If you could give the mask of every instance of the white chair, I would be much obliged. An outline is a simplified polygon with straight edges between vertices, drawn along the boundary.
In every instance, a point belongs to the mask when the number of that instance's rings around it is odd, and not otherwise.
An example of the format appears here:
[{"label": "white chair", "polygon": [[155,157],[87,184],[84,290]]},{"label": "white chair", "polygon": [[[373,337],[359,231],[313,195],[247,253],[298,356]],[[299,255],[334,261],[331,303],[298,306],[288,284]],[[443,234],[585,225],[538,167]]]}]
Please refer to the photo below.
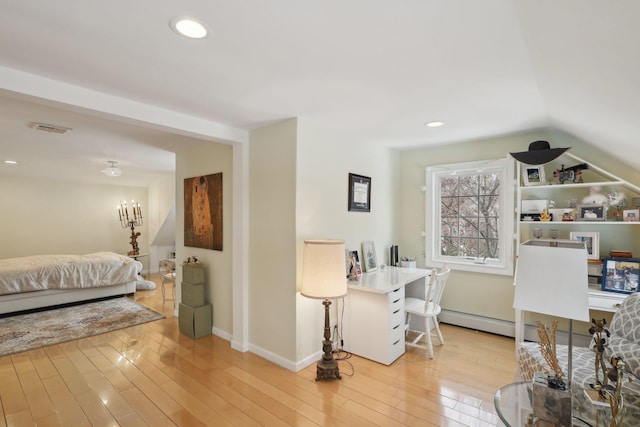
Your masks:
[{"label": "white chair", "polygon": [[[405,304],[406,319],[405,330],[406,336],[410,331],[418,334],[412,341],[405,342],[407,346],[422,348],[427,350],[430,358],[434,357],[432,338],[432,329],[435,329],[441,345],[445,344],[440,330],[437,317],[441,313],[440,301],[451,270],[446,267],[439,273],[432,269],[430,280],[425,289],[425,298],[405,297]],[[419,331],[410,329],[410,322],[412,314],[424,318],[424,331]],[[424,337],[427,344],[417,344]]]},{"label": "white chair", "polygon": [[[165,300],[172,300],[175,310],[175,291],[176,293],[175,286],[175,261],[171,260],[161,260],[159,263],[159,270],[161,282],[161,287],[163,303],[162,307],[164,310]],[[165,286],[168,284],[172,285],[171,286],[172,298],[167,298]]]}]

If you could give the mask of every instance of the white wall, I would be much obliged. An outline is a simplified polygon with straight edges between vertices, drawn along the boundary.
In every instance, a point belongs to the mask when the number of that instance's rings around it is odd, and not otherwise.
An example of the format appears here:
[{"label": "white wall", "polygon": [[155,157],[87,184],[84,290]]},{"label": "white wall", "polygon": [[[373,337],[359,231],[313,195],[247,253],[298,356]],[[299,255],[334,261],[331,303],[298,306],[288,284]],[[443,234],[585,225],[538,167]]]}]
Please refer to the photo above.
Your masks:
[{"label": "white wall", "polygon": [[250,210],[249,225],[249,337],[252,350],[266,357],[271,353],[288,362],[295,360],[296,256],[296,158],[297,120],[291,119],[252,131],[250,136],[249,167],[250,190],[249,205]]},{"label": "white wall", "polygon": [[[232,227],[234,219],[232,215],[233,187],[232,145],[211,142],[206,142],[195,148],[183,151],[177,154],[176,161],[176,250],[177,267],[176,271],[177,297],[180,301],[180,285],[182,278],[181,262],[191,256],[195,256],[205,264],[206,294],[205,300],[213,305],[213,326],[217,333],[227,339],[231,338],[233,324],[232,285]],[[184,246],[184,179],[199,176],[219,173],[223,173],[223,251],[218,251]]]},{"label": "white wall", "polygon": [[[369,240],[375,241],[379,263],[388,263],[385,249],[393,243],[396,220],[400,211],[395,202],[399,185],[397,174],[399,158],[398,153],[392,150],[373,146],[365,141],[359,143],[349,136],[328,131],[303,120],[298,120],[298,136],[296,174],[296,202],[297,290],[300,286],[303,241],[307,239],[330,238],[343,239],[347,249],[361,251],[361,242]],[[323,307],[320,301],[300,297],[296,315],[297,361],[304,360],[321,349],[324,320]],[[347,208],[348,202],[348,173],[371,177],[371,212],[349,212]],[[335,317],[336,302],[332,305]]]},{"label": "white wall", "polygon": [[[141,203],[144,215],[147,211],[147,189],[140,187],[127,187],[27,178],[18,178],[3,176],[0,181],[0,258],[4,258],[42,254],[82,254],[100,251],[111,251],[124,254],[131,250],[129,243],[130,229],[121,229],[116,208],[119,201],[133,199]],[[138,240],[140,251],[145,253],[149,251],[147,227],[143,226],[135,229],[142,233]],[[149,261],[142,259],[146,270]]]}]

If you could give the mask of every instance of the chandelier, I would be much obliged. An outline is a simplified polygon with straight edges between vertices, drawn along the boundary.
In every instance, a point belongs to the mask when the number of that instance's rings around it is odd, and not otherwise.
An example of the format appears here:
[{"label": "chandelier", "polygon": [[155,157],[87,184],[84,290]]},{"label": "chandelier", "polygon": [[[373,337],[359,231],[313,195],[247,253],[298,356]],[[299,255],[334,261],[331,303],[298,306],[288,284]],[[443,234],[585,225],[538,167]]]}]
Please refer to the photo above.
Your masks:
[{"label": "chandelier", "polygon": [[106,175],[107,176],[113,177],[117,177],[121,176],[122,172],[115,164],[118,163],[115,161],[108,161],[109,164],[110,162],[110,166],[102,170],[102,173]]}]

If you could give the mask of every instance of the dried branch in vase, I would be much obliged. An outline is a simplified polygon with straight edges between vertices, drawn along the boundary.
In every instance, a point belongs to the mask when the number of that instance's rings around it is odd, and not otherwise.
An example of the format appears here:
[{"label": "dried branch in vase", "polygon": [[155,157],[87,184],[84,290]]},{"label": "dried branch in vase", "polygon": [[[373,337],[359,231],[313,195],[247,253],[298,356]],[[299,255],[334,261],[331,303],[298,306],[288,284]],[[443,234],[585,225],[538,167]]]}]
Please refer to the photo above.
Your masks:
[{"label": "dried branch in vase", "polygon": [[549,384],[551,387],[564,389],[566,386],[562,378],[564,374],[559,364],[556,351],[556,337],[557,321],[554,320],[548,332],[545,324],[539,321],[536,321],[538,328],[538,335],[540,339],[539,345],[541,353],[549,366],[555,375],[555,379],[549,378]]}]

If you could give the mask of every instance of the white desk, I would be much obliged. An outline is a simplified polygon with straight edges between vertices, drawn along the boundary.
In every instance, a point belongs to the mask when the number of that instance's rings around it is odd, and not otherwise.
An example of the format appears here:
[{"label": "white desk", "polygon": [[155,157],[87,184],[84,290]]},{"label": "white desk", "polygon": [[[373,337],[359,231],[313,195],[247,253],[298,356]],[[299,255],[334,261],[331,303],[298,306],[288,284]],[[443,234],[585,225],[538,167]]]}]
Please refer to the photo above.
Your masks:
[{"label": "white desk", "polygon": [[404,308],[405,286],[408,295],[424,295],[424,287],[431,270],[394,267],[386,267],[382,270],[363,274],[360,281],[348,281],[348,293],[344,300],[345,307],[343,321],[343,350],[384,364],[389,365],[404,353],[405,349],[405,312]]}]

